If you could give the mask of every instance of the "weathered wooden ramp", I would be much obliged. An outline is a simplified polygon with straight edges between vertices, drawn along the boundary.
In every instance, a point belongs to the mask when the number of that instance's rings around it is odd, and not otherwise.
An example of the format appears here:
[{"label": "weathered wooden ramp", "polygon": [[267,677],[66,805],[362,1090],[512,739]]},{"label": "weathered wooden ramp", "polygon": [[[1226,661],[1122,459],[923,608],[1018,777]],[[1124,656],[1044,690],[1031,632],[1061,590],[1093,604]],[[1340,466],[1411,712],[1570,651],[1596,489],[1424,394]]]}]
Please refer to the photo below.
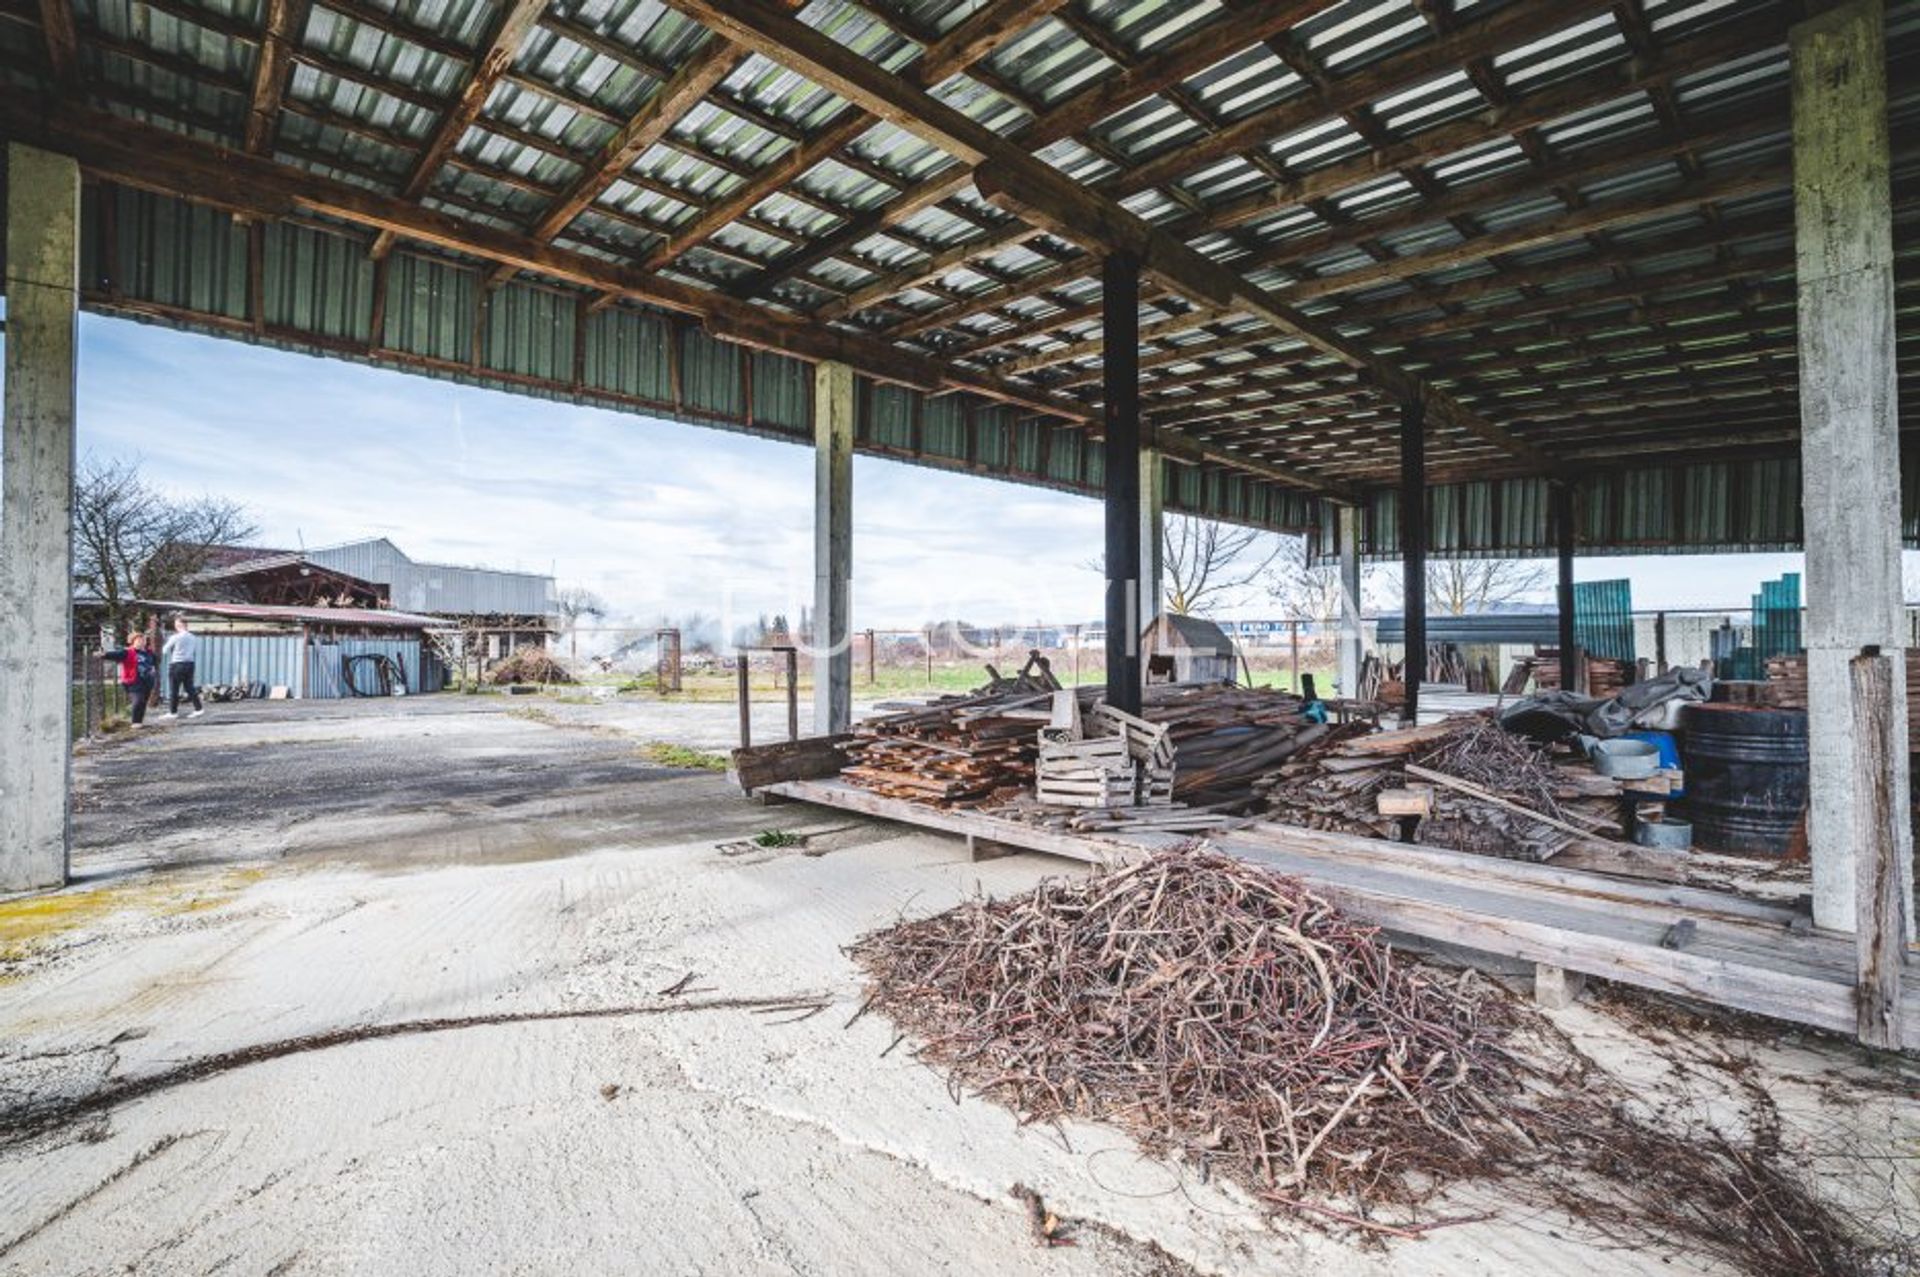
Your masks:
[{"label": "weathered wooden ramp", "polygon": [[[1211,837],[1215,848],[1302,880],[1348,911],[1394,931],[1848,1034],[1856,1029],[1855,952],[1851,936],[1793,928],[1795,911],[1723,893],[1265,824]],[[1129,837],[1062,833],[976,812],[944,810],[877,795],[834,780],[801,780],[767,786],[764,792],[962,836],[979,843],[1036,851],[1096,863],[1124,861],[1171,840],[1167,835]],[[1920,1041],[1920,991],[1909,984],[1902,999],[1903,1038]]]}]

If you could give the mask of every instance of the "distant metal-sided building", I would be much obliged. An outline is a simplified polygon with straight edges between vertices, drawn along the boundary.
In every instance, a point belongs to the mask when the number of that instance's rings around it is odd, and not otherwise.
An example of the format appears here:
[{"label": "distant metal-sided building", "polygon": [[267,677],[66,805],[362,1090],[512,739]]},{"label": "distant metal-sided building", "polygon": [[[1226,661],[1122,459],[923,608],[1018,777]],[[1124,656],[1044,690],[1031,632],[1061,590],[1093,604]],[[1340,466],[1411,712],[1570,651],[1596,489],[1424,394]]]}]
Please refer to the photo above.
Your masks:
[{"label": "distant metal-sided building", "polygon": [[390,609],[426,617],[433,628],[449,630],[479,643],[481,660],[496,660],[522,645],[544,646],[556,623],[555,581],[549,575],[416,561],[383,537],[310,550],[288,551],[249,547],[222,547],[212,565],[196,581],[232,601],[272,605]]}]

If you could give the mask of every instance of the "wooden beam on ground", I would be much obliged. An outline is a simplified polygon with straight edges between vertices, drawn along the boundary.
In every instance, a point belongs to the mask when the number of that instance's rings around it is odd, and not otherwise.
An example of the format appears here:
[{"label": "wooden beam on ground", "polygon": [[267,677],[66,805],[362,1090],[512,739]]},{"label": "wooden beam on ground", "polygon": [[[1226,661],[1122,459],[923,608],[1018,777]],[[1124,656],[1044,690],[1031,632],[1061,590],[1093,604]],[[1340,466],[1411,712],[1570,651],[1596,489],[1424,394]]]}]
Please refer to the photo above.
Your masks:
[{"label": "wooden beam on ground", "polygon": [[[669,133],[676,123],[744,60],[749,54],[723,39],[715,38],[685,62],[672,78],[664,82],[606,143],[548,211],[534,225],[528,234],[542,242],[551,241],[629,169],[645,152]],[[501,267],[489,277],[488,287],[497,287],[514,273],[511,267]]]},{"label": "wooden beam on ground", "polygon": [[311,5],[309,0],[267,0],[262,39],[256,55],[248,113],[244,133],[244,149],[251,154],[266,154],[271,147],[295,49],[304,31]]},{"label": "wooden beam on ground", "polygon": [[[533,29],[547,0],[513,0],[504,5],[486,45],[479,53],[458,98],[446,107],[430,140],[420,152],[401,194],[407,200],[419,200],[469,127],[480,114],[497,81],[510,69],[527,34]],[[390,252],[396,237],[392,232],[384,231],[375,238],[370,254],[376,261]]]},{"label": "wooden beam on ground", "polygon": [[1545,470],[1553,464],[1545,454],[1337,334],[1330,326],[1310,318],[1031,155],[1019,146],[802,22],[749,0],[671,0],[672,5],[724,36],[802,74],[866,110],[977,168],[974,180],[984,196],[1090,251],[1126,253],[1169,287],[1205,305],[1235,305],[1363,371],[1370,381],[1397,399],[1421,399],[1437,417]]}]

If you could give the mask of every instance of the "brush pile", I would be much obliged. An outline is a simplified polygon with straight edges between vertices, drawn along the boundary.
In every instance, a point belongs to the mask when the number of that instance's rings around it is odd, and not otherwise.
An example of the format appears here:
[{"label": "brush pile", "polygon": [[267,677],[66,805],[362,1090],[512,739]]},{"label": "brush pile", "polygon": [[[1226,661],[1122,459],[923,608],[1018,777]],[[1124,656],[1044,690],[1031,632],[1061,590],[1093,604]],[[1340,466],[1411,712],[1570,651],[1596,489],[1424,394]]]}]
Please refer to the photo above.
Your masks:
[{"label": "brush pile", "polygon": [[564,667],[542,648],[528,644],[519,648],[488,671],[487,680],[496,685],[573,683],[574,679]]},{"label": "brush pile", "polygon": [[1329,1194],[1408,1202],[1478,1149],[1501,1097],[1520,1085],[1501,1044],[1503,1004],[1470,978],[1441,980],[1400,963],[1367,926],[1356,923],[1296,883],[1218,854],[1172,850],[1086,879],[1048,882],[1013,900],[978,900],[937,916],[868,935],[850,951],[870,980],[870,1003],[922,1041],[921,1056],[949,1070],[952,1088],[972,1087],[1040,1122],[1068,1116],[1105,1119],[1128,1129],[1152,1154],[1174,1154],[1235,1179],[1277,1208],[1320,1209],[1302,1200]]},{"label": "brush pile", "polygon": [[1414,729],[1329,740],[1296,756],[1255,785],[1265,795],[1271,820],[1319,830],[1395,839],[1406,835],[1401,816],[1382,799],[1414,792],[1427,797],[1427,809],[1412,830],[1414,840],[1426,846],[1532,861],[1546,860],[1590,832],[1594,838],[1618,838],[1617,785],[1586,772],[1573,772],[1556,766],[1543,746],[1505,730],[1484,714],[1464,714]]}]

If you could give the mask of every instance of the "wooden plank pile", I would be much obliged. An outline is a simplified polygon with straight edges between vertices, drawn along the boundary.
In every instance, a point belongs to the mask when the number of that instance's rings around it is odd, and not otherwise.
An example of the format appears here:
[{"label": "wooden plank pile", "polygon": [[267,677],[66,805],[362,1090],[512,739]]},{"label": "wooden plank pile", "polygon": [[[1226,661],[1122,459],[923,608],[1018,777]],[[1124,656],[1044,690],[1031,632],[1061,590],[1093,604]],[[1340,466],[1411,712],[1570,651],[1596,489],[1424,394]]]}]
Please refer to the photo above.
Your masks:
[{"label": "wooden plank pile", "polygon": [[1618,809],[1619,786],[1586,770],[1556,768],[1541,747],[1502,730],[1490,717],[1461,714],[1435,724],[1388,733],[1339,736],[1297,756],[1255,786],[1267,801],[1270,819],[1311,829],[1392,839],[1498,857],[1542,861],[1579,842],[1614,839],[1621,832]]},{"label": "wooden plank pile", "polygon": [[[1599,699],[1605,699],[1617,695],[1628,683],[1632,667],[1625,661],[1589,656],[1585,660],[1586,689],[1583,694]],[[1525,679],[1517,676],[1522,667],[1538,692],[1560,690],[1559,649],[1540,647],[1533,655],[1516,658],[1516,674],[1510,676],[1504,687],[1511,689],[1516,680],[1524,687]]]},{"label": "wooden plank pile", "polygon": [[884,795],[947,806],[975,804],[1024,792],[1033,783],[1037,719],[1044,723],[1051,690],[1021,694],[985,693],[941,699],[925,707],[862,721],[846,748],[848,763],[840,775],[850,783]]},{"label": "wooden plank pile", "polygon": [[[1807,662],[1805,651],[1768,658],[1766,662],[1768,681],[1769,703],[1776,708],[1806,710],[1808,705]],[[1920,649],[1908,648],[1905,652],[1907,713],[1910,753],[1920,754]]]}]

